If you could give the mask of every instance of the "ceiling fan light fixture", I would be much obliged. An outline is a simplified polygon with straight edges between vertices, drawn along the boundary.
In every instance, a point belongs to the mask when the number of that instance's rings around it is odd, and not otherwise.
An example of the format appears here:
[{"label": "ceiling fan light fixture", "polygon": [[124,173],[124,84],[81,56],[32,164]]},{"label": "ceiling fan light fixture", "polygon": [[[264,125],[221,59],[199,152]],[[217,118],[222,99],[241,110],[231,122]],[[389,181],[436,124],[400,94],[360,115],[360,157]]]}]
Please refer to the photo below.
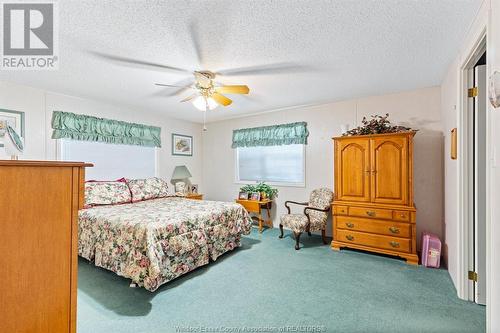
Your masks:
[{"label": "ceiling fan light fixture", "polygon": [[199,96],[193,100],[192,103],[198,110],[202,111],[206,111],[207,105],[208,103],[208,109],[211,110],[217,108],[218,104],[214,99],[210,97],[206,98],[202,96]]}]

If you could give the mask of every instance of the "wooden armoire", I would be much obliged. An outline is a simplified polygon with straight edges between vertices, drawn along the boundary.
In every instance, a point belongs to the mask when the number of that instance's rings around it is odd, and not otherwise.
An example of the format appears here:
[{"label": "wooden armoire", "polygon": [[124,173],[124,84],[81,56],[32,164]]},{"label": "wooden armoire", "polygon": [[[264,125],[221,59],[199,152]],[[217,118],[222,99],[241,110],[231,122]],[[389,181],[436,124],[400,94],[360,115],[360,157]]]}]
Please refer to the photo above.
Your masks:
[{"label": "wooden armoire", "polygon": [[23,332],[68,333],[76,331],[77,281],[78,210],[83,207],[84,189],[84,171],[87,164],[74,162],[44,161],[22,161],[0,160],[0,267],[2,274],[2,280],[0,284],[0,332],[19,333]]},{"label": "wooden armoire", "polygon": [[373,135],[334,137],[334,180],[335,196],[332,204],[333,220],[333,233],[334,237],[331,245],[334,250],[339,250],[343,247],[347,247],[402,257],[406,259],[408,264],[418,264],[418,256],[416,250],[416,209],[414,205],[413,190],[413,139],[415,131],[408,132]]}]

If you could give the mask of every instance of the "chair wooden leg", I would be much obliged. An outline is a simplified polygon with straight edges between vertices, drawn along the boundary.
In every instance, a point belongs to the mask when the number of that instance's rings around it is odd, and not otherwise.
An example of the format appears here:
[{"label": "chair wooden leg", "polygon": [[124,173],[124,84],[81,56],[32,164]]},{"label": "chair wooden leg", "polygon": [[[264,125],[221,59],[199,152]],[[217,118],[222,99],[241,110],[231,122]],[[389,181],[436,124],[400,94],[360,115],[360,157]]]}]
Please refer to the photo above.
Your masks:
[{"label": "chair wooden leg", "polygon": [[307,226],[306,231],[310,237],[311,236],[312,236],[311,232],[310,231],[310,226]]},{"label": "chair wooden leg", "polygon": [[301,232],[296,233],[295,231],[294,233],[296,241],[295,250],[299,250],[300,248],[300,246],[299,245]]},{"label": "chair wooden leg", "polygon": [[326,237],[326,231],[327,230],[323,229],[321,235],[322,233],[322,240],[325,245],[328,244]]},{"label": "chair wooden leg", "polygon": [[280,222],[279,226],[280,230],[280,233],[279,238],[283,238],[283,226]]}]

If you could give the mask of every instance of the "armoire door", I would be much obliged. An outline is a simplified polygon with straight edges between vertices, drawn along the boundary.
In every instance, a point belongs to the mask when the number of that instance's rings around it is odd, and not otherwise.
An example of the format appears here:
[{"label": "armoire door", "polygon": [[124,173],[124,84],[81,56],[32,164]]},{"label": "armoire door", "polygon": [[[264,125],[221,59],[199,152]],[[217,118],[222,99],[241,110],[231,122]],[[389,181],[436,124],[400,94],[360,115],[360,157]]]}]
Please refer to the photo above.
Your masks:
[{"label": "armoire door", "polygon": [[335,167],[336,177],[336,200],[370,202],[370,165],[369,140],[364,138],[353,138],[351,139],[345,139],[336,141],[336,163]]},{"label": "armoire door", "polygon": [[371,157],[371,201],[377,203],[406,205],[408,202],[408,144],[407,137],[399,136],[394,136],[386,137],[382,136],[371,139],[370,147]]}]

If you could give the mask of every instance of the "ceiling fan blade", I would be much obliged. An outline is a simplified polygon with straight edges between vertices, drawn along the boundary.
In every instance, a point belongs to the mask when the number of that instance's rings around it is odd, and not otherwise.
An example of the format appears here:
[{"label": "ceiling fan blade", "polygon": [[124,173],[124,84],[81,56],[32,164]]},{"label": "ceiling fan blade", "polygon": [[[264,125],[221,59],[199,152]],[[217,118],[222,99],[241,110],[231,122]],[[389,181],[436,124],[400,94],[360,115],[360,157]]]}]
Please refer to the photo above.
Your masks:
[{"label": "ceiling fan blade", "polygon": [[89,52],[96,56],[104,59],[122,63],[125,65],[136,67],[140,67],[150,69],[165,69],[170,71],[186,73],[191,73],[191,71],[186,69],[156,63],[145,61],[124,57],[118,56],[97,52]]},{"label": "ceiling fan blade", "polygon": [[[188,90],[192,90],[194,89],[193,84],[193,79],[191,78],[187,78],[175,83],[171,85],[169,84],[155,83],[155,85],[162,87],[166,87],[165,89],[161,89],[161,90],[154,93],[153,96],[160,97],[178,96]],[[177,89],[169,89],[171,88],[179,88]]]},{"label": "ceiling fan blade", "polygon": [[163,84],[159,83],[155,83],[156,86],[168,87],[179,88],[187,88],[185,87],[184,87],[176,85]]},{"label": "ceiling fan blade", "polygon": [[241,68],[222,70],[216,72],[217,75],[225,76],[264,75],[278,74],[285,73],[289,74],[292,73],[305,72],[309,71],[314,70],[314,68],[307,66],[290,63],[278,63],[274,64],[262,65],[257,66],[253,66]]},{"label": "ceiling fan blade", "polygon": [[249,89],[248,86],[244,85],[228,85],[226,86],[217,87],[215,90],[219,93],[239,94],[247,94],[249,93]]},{"label": "ceiling fan blade", "polygon": [[232,102],[232,100],[216,92],[214,93],[213,93],[211,97],[219,104],[224,105],[222,106],[227,106],[231,104]]},{"label": "ceiling fan blade", "polygon": [[182,104],[182,102],[186,102],[191,100],[199,96],[198,95],[196,92],[195,94],[193,94],[187,97],[180,101]]},{"label": "ceiling fan blade", "polygon": [[200,37],[198,28],[195,22],[191,22],[189,25],[189,30],[191,37],[193,46],[195,53],[196,58],[198,62],[199,67],[201,68],[205,67],[203,65],[203,57],[201,49]]},{"label": "ceiling fan blade", "polygon": [[181,87],[179,86],[166,86],[166,88],[179,88],[177,89],[160,90],[152,94],[153,97],[166,97],[177,96],[182,94],[186,91],[195,89],[190,86]]}]

